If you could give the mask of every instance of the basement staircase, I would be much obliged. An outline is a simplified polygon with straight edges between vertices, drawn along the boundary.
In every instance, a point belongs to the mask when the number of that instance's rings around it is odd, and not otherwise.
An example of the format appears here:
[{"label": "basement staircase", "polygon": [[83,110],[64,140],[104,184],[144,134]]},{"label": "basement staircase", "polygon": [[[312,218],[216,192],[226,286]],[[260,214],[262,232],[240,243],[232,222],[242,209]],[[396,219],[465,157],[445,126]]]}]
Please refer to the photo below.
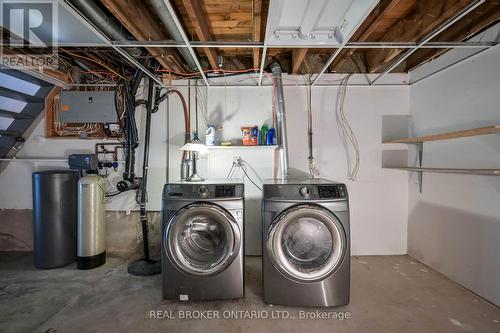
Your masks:
[{"label": "basement staircase", "polygon": [[45,107],[45,99],[52,89],[53,85],[30,75],[24,72],[10,68],[0,67],[0,158],[13,158],[22,147],[26,139],[31,133],[43,116],[43,112]]}]

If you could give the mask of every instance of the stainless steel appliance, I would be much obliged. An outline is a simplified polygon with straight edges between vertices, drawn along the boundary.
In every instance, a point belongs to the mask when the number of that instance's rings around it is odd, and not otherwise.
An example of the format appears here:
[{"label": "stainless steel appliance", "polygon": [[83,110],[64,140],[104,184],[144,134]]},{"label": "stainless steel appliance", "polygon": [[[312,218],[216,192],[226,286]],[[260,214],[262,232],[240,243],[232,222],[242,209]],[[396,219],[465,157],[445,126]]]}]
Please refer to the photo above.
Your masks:
[{"label": "stainless steel appliance", "polygon": [[264,181],[263,194],[263,295],[265,303],[293,306],[341,306],[349,303],[350,281],[350,255],[349,210],[347,190],[344,184],[321,179],[297,180],[276,180]]},{"label": "stainless steel appliance", "polygon": [[244,209],[244,185],[240,183],[230,183],[226,181],[207,181],[203,183],[182,182],[165,185],[163,195],[162,250],[163,297],[167,299],[185,301],[213,300],[241,298],[244,294],[244,255],[243,251]]}]

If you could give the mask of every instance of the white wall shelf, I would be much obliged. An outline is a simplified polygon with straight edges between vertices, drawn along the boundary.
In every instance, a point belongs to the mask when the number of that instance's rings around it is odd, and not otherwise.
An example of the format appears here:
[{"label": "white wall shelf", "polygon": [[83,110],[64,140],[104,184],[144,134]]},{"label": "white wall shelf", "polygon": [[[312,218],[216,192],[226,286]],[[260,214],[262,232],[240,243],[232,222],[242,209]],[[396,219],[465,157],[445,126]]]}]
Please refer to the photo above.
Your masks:
[{"label": "white wall shelf", "polygon": [[443,173],[461,174],[476,175],[496,176],[500,176],[500,169],[472,169],[450,168],[445,168],[423,167],[408,167],[402,166],[400,167],[383,167],[386,169],[394,169],[412,171],[420,172]]},{"label": "white wall shelf", "polygon": [[227,146],[205,146],[210,150],[273,150],[278,148],[278,146],[276,145],[260,145],[254,146],[234,145],[231,145]]}]

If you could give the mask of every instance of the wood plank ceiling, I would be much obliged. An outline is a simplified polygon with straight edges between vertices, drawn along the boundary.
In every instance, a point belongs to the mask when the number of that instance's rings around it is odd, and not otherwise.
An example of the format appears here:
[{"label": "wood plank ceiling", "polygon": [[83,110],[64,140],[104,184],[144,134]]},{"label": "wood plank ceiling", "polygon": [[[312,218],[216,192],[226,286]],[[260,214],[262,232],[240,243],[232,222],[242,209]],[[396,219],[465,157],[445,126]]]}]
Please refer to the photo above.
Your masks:
[{"label": "wood plank ceiling", "polygon": [[[195,41],[241,42],[264,42],[270,0],[171,0],[189,39]],[[381,0],[351,38],[351,42],[419,42],[427,35],[470,4],[472,0]],[[111,16],[137,41],[153,41],[168,40],[170,36],[154,11],[145,0],[89,0],[97,3]],[[328,72],[351,73],[382,72],[394,63],[405,49],[344,49],[330,66]],[[464,41],[500,21],[500,0],[488,0],[433,39],[434,42],[455,42]],[[249,70],[260,67],[262,48],[197,48],[196,51],[205,70],[219,70],[222,61],[222,68],[226,70]],[[288,49],[275,48],[267,50],[266,63],[273,57],[277,57],[287,72],[302,74],[319,72],[334,50],[314,48],[310,49]],[[165,70],[187,74],[192,72],[176,48],[156,48],[150,47],[145,50]],[[79,52],[81,63],[89,59],[94,61],[87,64],[95,69],[107,70],[115,66],[113,59],[117,55],[107,56],[113,50],[107,50],[78,48],[70,50],[74,54]],[[417,51],[393,71],[405,72],[447,51],[443,49],[422,49]],[[104,63],[108,66],[97,66]]]},{"label": "wood plank ceiling", "polygon": [[[365,42],[419,42],[428,34],[465,8],[472,0],[381,0],[350,41]],[[197,24],[188,4],[195,0],[174,0],[185,29],[193,40],[203,41],[207,40],[240,42],[247,41],[263,41],[269,4],[269,0],[202,0],[196,1],[201,10],[197,12],[198,17],[203,14],[207,22],[207,28],[210,39],[205,38],[197,32]],[[383,72],[405,49],[347,49],[330,65],[330,72]],[[463,41],[500,20],[500,0],[487,0],[486,2],[437,37],[432,41],[449,42]],[[307,73],[319,70],[333,50],[329,49],[271,49],[267,55],[278,57],[290,73]],[[257,53],[249,49],[225,49],[215,51],[225,58],[224,63],[232,69],[256,67],[260,64]],[[443,52],[443,50],[427,49],[417,52],[394,71],[401,73],[411,69]],[[253,62],[249,59],[253,54]]]}]

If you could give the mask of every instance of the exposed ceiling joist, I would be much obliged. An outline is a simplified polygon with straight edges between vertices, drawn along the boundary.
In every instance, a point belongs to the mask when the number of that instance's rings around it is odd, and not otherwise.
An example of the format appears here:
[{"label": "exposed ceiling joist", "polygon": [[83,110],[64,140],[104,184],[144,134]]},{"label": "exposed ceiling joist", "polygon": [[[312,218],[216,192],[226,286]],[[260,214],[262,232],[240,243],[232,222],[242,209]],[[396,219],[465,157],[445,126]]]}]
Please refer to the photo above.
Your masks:
[{"label": "exposed ceiling joist", "polygon": [[[500,21],[500,0],[488,1],[475,11],[467,15],[453,26],[446,30],[435,38],[432,42],[437,42],[449,40],[463,41],[480,32],[497,22]],[[419,50],[407,60],[406,69],[409,70],[418,66],[425,62],[430,60],[448,50],[446,49],[442,50],[434,49],[427,49],[423,50]]]},{"label": "exposed ceiling joist", "polygon": [[[373,18],[368,17],[366,21],[366,26],[363,24],[358,31],[359,36],[354,36],[353,41],[362,42],[379,40],[380,37],[388,31],[390,27],[394,25],[400,18],[405,16],[412,7],[416,4],[417,0],[390,0],[388,1],[381,1],[373,13],[375,14]],[[332,69],[342,67],[346,60],[350,58],[357,49],[349,49],[351,50],[346,50],[344,55],[339,56],[337,60],[331,66]]]},{"label": "exposed ceiling joist", "polygon": [[[253,0],[253,41],[260,42],[261,36],[262,13],[262,0]],[[260,49],[253,49],[253,67],[258,68],[260,63],[259,60],[260,53]]]},{"label": "exposed ceiling joist", "polygon": [[[411,14],[393,25],[391,29],[379,39],[388,42],[395,41],[419,41],[442,24],[465,8],[470,2],[470,0],[438,1],[431,0],[423,0],[418,2]],[[405,51],[401,49],[393,49],[373,52],[375,51],[369,50],[366,54],[367,65],[371,72],[378,72],[382,70],[394,59]]]},{"label": "exposed ceiling joist", "polygon": [[[199,40],[202,41],[214,41],[207,18],[204,12],[200,1],[196,0],[182,0]],[[217,51],[212,48],[203,48],[206,55],[213,70],[219,69],[217,58]]]},{"label": "exposed ceiling joist", "polygon": [[302,49],[293,49],[292,52],[292,74],[297,74],[299,70],[301,65],[304,60],[308,51],[307,47]]},{"label": "exposed ceiling joist", "polygon": [[[145,41],[167,39],[167,37],[161,29],[159,24],[151,19],[155,17],[144,1],[134,1],[133,5],[127,0],[100,0],[104,5],[126,28],[137,40]],[[146,48],[153,57],[166,69],[180,72],[184,72],[184,63],[180,58],[175,50],[169,49],[164,49]]]},{"label": "exposed ceiling joist", "polygon": [[447,19],[438,27],[432,31],[421,40],[416,48],[407,50],[395,61],[380,74],[376,78],[371,81],[371,85],[378,81],[383,77],[391,72],[400,65],[413,54],[422,46],[433,39],[448,28],[453,25],[465,16],[473,11],[487,0],[472,0],[467,6],[462,9],[457,13],[451,17]]}]

